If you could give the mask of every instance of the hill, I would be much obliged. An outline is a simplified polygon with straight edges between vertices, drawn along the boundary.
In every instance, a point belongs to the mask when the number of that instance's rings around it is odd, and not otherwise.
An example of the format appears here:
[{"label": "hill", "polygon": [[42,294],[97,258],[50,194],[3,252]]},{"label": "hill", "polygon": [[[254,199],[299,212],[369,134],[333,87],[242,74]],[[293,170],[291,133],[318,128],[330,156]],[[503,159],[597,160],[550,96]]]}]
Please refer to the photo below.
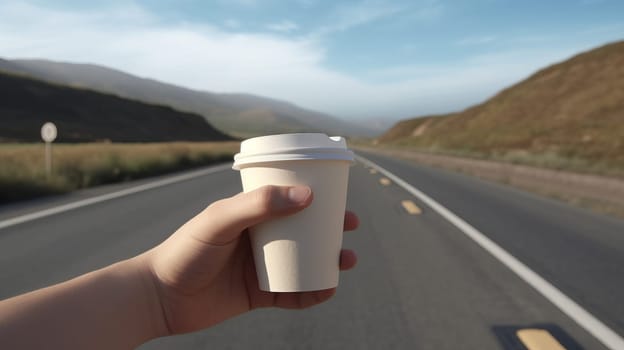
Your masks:
[{"label": "hill", "polygon": [[177,111],[169,107],[148,104],[88,90],[72,88],[48,83],[22,76],[0,73],[0,141],[7,142],[27,141],[25,142],[40,141],[39,131],[44,122],[53,121],[59,127],[59,142],[78,142],[104,140],[119,142],[197,141],[212,141],[231,140],[231,137],[215,129],[200,116]]},{"label": "hill", "polygon": [[575,56],[565,61],[540,70],[525,80],[502,91],[487,101],[458,113],[409,119],[398,123],[379,138],[378,143],[408,146],[423,150],[472,155],[551,166],[609,173],[624,174],[624,42],[616,42]]},{"label": "hill", "polygon": [[116,70],[96,65],[56,62],[44,60],[0,60],[0,70],[27,75],[50,82],[77,87],[87,88],[149,103],[164,104],[180,110],[195,113],[203,116],[213,125],[229,134],[243,137],[271,133],[315,131],[352,136],[371,136],[376,133],[369,129],[333,117],[325,114],[301,108],[291,103],[245,94],[220,94],[194,90],[153,80],[138,77]]}]

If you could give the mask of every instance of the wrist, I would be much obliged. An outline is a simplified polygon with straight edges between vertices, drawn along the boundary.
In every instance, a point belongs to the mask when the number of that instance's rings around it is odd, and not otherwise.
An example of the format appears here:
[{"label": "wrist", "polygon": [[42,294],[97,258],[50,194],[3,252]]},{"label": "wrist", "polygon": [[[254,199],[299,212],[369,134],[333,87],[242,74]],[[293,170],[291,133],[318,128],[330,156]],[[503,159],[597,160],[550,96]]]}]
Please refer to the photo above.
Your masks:
[{"label": "wrist", "polygon": [[169,335],[171,334],[167,325],[166,316],[157,282],[151,266],[150,260],[151,250],[126,261],[131,267],[138,282],[137,287],[137,301],[143,304],[143,323],[146,327],[146,334],[149,340]]}]

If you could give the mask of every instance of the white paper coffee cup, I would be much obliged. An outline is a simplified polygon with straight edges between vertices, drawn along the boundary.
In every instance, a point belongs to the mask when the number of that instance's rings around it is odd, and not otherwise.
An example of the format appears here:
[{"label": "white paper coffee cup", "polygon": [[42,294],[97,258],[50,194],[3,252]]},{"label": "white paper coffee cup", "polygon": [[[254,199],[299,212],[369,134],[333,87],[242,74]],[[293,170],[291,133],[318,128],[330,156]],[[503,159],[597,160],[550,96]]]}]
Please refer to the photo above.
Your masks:
[{"label": "white paper coffee cup", "polygon": [[344,214],[346,203],[349,168],[354,159],[353,153],[347,149],[346,142],[343,137],[329,137],[325,134],[313,133],[302,133],[265,136],[249,139],[242,142],[240,152],[235,157],[233,168],[241,171],[243,190],[248,192],[266,185],[307,185],[312,189],[314,200],[309,207],[294,215],[269,221],[251,228],[250,235],[260,290],[277,292],[313,291],[337,287],[339,277],[339,260],[342,241]]}]

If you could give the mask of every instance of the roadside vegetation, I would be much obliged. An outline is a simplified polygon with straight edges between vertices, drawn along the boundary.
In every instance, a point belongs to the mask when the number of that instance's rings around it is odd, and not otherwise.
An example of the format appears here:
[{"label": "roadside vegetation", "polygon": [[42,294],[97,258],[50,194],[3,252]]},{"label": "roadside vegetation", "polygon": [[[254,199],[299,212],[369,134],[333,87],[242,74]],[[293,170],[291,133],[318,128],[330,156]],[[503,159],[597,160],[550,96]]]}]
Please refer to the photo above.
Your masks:
[{"label": "roadside vegetation", "polygon": [[70,144],[55,144],[52,149],[53,164],[51,173],[48,177],[45,170],[44,144],[0,144],[0,203],[3,203],[45,195],[62,193],[103,184],[119,182],[167,173],[231,160],[239,146],[238,142],[174,142],[168,143],[123,144],[105,143]]},{"label": "roadside vegetation", "polygon": [[624,179],[624,158],[615,152],[596,153],[591,155],[586,154],[590,149],[582,149],[583,153],[576,150],[566,150],[566,152],[549,151],[541,152],[534,152],[523,150],[495,150],[490,152],[471,149],[457,149],[441,147],[437,145],[430,146],[411,143],[407,139],[392,143],[377,143],[373,141],[361,141],[351,144],[355,146],[398,151],[409,151],[417,153],[458,157],[482,160],[487,160],[518,165],[523,165],[535,167],[577,173],[598,175]]}]

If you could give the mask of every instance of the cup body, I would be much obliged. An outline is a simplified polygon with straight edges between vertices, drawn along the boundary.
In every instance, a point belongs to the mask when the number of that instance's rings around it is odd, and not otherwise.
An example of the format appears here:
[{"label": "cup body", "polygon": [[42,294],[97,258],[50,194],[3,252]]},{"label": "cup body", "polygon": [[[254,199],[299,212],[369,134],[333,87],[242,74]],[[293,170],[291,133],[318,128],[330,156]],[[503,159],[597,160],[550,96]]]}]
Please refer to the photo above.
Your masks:
[{"label": "cup body", "polygon": [[[346,204],[349,168],[353,161],[346,157],[338,157],[334,154],[327,156],[325,151],[319,148],[318,140],[322,144],[323,138],[314,139],[302,134],[308,147],[317,155],[310,157],[311,152],[307,152],[300,147],[295,150],[291,148],[283,158],[272,154],[263,161],[252,155],[254,162],[235,164],[234,168],[240,170],[243,190],[249,192],[266,185],[278,185],[282,186],[303,185],[309,186],[313,193],[313,200],[310,206],[293,215],[272,220],[250,228],[250,237],[260,290],[275,292],[294,292],[319,290],[337,287],[339,279],[339,263],[343,232],[344,214]],[[272,153],[264,149],[256,149],[259,154]],[[341,140],[343,146],[352,159],[352,153],[346,150],[346,144]],[[285,136],[292,138],[292,133]]]},{"label": "cup body", "polygon": [[256,226],[250,229],[250,236],[260,289],[275,292],[289,292],[319,290],[337,287],[339,278],[339,259],[342,242],[344,216],[348,179],[349,163],[344,161],[299,160],[293,161],[269,163],[256,167],[241,168],[241,174],[244,192],[248,192],[265,185],[308,185],[312,190],[314,198],[312,204],[304,210],[291,216],[270,221]]}]

